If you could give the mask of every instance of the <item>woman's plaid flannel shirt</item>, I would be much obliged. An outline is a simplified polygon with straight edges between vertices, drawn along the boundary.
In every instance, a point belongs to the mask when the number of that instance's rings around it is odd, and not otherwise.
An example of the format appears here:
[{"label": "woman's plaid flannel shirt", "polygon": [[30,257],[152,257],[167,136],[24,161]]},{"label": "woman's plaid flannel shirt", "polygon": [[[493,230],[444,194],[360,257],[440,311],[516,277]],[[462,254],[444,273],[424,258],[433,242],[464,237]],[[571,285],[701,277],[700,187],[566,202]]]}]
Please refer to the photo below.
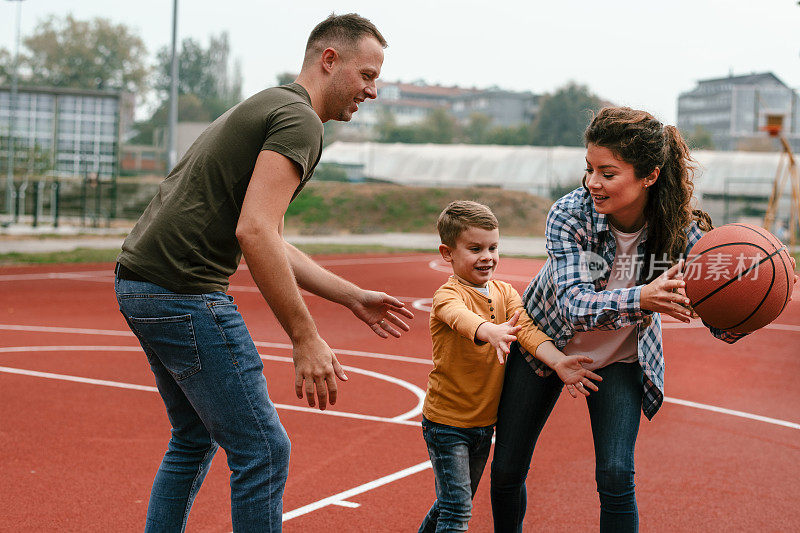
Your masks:
[{"label": "woman's plaid flannel shirt", "polygon": [[[605,290],[616,253],[616,241],[609,229],[607,218],[595,210],[589,193],[581,187],[558,200],[552,207],[547,217],[546,230],[548,260],[523,294],[523,302],[530,316],[546,334],[551,337],[559,349],[563,349],[576,331],[609,330],[636,325],[638,336],[638,358],[644,373],[644,390],[642,410],[650,420],[661,406],[664,396],[664,363],[660,313],[642,310],[640,306],[642,285],[621,289]],[[592,252],[602,257],[608,267],[603,274],[593,281],[585,252]],[[693,223],[687,229],[687,253],[704,233]],[[548,376],[552,370],[522,350],[528,362],[540,376]],[[744,336],[709,327],[712,334],[728,343],[733,343]],[[645,226],[638,249],[635,265],[641,265],[644,256],[647,231]]]}]

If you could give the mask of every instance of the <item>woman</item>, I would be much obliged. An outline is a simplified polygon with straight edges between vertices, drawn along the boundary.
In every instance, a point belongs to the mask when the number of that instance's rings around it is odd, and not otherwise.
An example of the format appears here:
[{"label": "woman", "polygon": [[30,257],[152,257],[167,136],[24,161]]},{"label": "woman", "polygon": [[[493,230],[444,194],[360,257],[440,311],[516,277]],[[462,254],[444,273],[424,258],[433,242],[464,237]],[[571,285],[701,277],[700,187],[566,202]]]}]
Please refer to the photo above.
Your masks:
[{"label": "woman", "polygon": [[[638,516],[634,487],[634,449],[641,409],[650,420],[663,402],[664,363],[661,336],[661,312],[687,323],[691,315],[681,274],[682,258],[712,224],[709,215],[693,208],[693,161],[677,128],[664,125],[644,111],[618,107],[602,109],[584,133],[587,166],[582,186],[556,202],[548,215],[546,234],[549,258],[522,297],[529,314],[566,354],[585,354],[595,361],[586,367],[603,377],[599,390],[587,397],[596,457],[596,478],[601,507],[600,530],[617,532],[638,531]],[[538,437],[559,396],[563,382],[515,344],[509,357],[498,416],[496,442],[491,474],[491,492],[495,531],[520,532],[526,505],[525,480]],[[730,343],[744,336],[710,328],[712,335]]]}]

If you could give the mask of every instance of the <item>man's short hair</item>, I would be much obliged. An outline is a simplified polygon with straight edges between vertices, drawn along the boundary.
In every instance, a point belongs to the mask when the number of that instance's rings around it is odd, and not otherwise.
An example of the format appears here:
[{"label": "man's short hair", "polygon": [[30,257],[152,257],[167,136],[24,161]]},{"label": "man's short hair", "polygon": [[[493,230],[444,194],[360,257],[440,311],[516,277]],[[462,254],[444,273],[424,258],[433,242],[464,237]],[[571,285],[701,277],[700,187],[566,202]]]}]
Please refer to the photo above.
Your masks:
[{"label": "man's short hair", "polygon": [[362,37],[374,37],[385,49],[387,45],[386,40],[371,21],[354,13],[339,15],[333,13],[316,26],[312,31],[307,42],[306,51],[306,59],[310,53],[320,53],[329,46],[347,46],[355,49]]},{"label": "man's short hair", "polygon": [[437,227],[442,243],[450,247],[455,247],[458,236],[469,227],[476,227],[487,230],[497,229],[499,225],[495,216],[488,206],[472,201],[461,200],[452,202],[442,211],[438,218]]}]

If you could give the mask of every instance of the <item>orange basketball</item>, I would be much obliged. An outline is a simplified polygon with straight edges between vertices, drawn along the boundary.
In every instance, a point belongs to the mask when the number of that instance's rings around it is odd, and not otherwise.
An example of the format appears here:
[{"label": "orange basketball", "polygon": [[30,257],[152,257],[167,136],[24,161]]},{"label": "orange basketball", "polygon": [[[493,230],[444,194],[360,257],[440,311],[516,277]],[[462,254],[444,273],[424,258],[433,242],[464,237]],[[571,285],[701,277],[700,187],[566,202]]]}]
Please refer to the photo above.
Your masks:
[{"label": "orange basketball", "polygon": [[765,326],[777,318],[786,306],[791,297],[794,273],[786,246],[767,230],[753,225],[737,223],[722,226],[707,233],[695,244],[687,258],[685,271],[686,293],[694,309],[705,322],[717,328],[738,333],[752,332]]}]

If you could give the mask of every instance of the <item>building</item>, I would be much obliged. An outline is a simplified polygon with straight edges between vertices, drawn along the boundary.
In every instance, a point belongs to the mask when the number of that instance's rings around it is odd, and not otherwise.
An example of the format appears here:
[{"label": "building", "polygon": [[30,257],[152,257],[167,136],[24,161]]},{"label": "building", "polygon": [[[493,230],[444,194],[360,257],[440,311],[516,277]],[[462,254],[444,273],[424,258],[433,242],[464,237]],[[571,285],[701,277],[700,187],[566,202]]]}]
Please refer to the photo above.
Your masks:
[{"label": "building", "polygon": [[467,122],[473,114],[480,113],[490,118],[493,126],[504,127],[512,127],[532,123],[538,113],[541,95],[536,95],[530,92],[519,92],[504,90],[497,87],[484,90],[467,92],[454,99],[451,110],[454,116],[462,122]]},{"label": "building", "polygon": [[[160,127],[155,130],[155,143],[151,145],[137,145],[124,143],[121,149],[121,174],[126,175],[133,175],[152,174],[165,176],[167,172],[167,157],[168,127]],[[178,122],[176,131],[177,153],[177,159],[180,160],[200,135],[211,123],[207,122]]]},{"label": "building", "polygon": [[352,120],[340,130],[347,136],[348,131],[354,135],[370,135],[385,116],[390,114],[397,125],[404,126],[421,122],[432,112],[437,109],[445,109],[462,123],[468,122],[472,114],[479,113],[486,115],[493,126],[510,127],[531,122],[538,111],[539,96],[529,92],[514,92],[496,88],[486,89],[464,88],[454,86],[428,85],[421,81],[410,83],[378,81],[378,98],[361,103],[358,113],[354,114]]},{"label": "building", "polygon": [[783,115],[783,132],[795,151],[800,151],[800,99],[797,92],[785,84],[771,72],[767,72],[700,80],[695,88],[680,95],[678,101],[677,125],[685,134],[690,135],[704,130],[709,133],[716,150],[771,150],[778,149],[777,143],[772,142],[762,130],[766,123],[767,115]]},{"label": "building", "polygon": [[[133,122],[134,104],[133,95],[118,92],[47,87],[20,87],[17,93],[13,118],[13,134],[9,136],[11,110],[11,92],[9,87],[0,87],[0,170],[5,176],[10,154],[9,137],[14,139],[15,169],[24,168],[29,175],[42,174],[67,177],[92,175],[102,179],[110,179],[119,173],[120,138]],[[31,157],[32,152],[38,156]]]},{"label": "building", "polygon": [[120,174],[126,176],[141,174],[156,175],[166,175],[166,151],[163,147],[159,147],[148,145],[138,145],[124,144],[121,149],[120,168]]}]

